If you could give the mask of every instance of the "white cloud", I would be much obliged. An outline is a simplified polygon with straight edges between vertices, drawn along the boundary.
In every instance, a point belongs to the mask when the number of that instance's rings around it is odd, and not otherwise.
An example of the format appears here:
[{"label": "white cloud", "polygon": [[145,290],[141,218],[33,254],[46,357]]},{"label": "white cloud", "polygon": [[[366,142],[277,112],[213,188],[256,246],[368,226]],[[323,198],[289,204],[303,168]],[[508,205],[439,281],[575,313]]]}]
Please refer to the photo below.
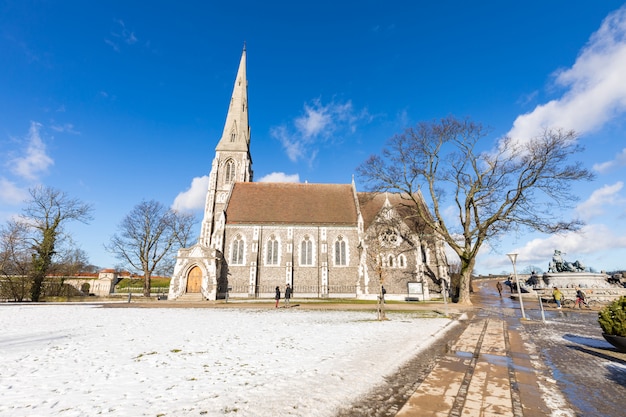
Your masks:
[{"label": "white cloud", "polygon": [[285,126],[280,126],[271,128],[270,133],[273,137],[279,140],[283,146],[288,157],[292,161],[296,161],[301,158],[304,154],[304,146],[302,142],[292,137]]},{"label": "white cloud", "polygon": [[[626,233],[615,228],[602,224],[590,224],[585,226],[578,232],[573,232],[565,234],[554,234],[544,238],[536,238],[529,241],[522,247],[509,251],[518,253],[518,265],[534,265],[539,266],[545,271],[555,249],[561,250],[565,254],[564,258],[571,262],[578,260],[588,266],[593,266],[591,261],[599,262],[598,259],[602,259],[604,253],[613,252],[623,252],[626,247]],[[478,269],[492,271],[510,270],[512,265],[505,255],[486,254],[482,249]],[[597,269],[611,269],[607,266],[600,264]],[[603,260],[614,262],[613,258]]]},{"label": "white cloud", "polygon": [[31,126],[27,137],[28,143],[25,153],[25,155],[16,157],[9,161],[9,168],[14,174],[29,180],[36,180],[39,174],[46,171],[54,163],[53,159],[48,156],[46,152],[46,147],[40,136],[41,123],[31,122]]},{"label": "white cloud", "polygon": [[626,235],[603,224],[590,224],[583,227],[580,232],[574,233],[574,232],[563,235],[552,235],[545,239],[536,239],[529,242],[520,250],[520,254],[523,254],[530,259],[544,259],[546,263],[550,260],[546,258],[546,253],[551,255],[556,248],[570,255],[572,259],[581,255],[592,254],[606,250],[613,249],[626,248]]},{"label": "white cloud", "polygon": [[25,190],[19,187],[14,183],[5,178],[0,177],[0,203],[5,204],[12,205],[16,205],[20,204],[25,201],[28,197],[28,192]]},{"label": "white cloud", "polygon": [[297,129],[305,139],[321,135],[327,135],[332,128],[332,122],[331,105],[323,107],[318,99],[313,106],[305,105],[304,108],[304,115],[296,119],[294,123]]},{"label": "white cloud", "polygon": [[606,206],[612,206],[624,204],[625,200],[619,194],[623,187],[624,183],[620,181],[612,185],[605,185],[599,189],[595,190],[588,199],[577,206],[576,210],[582,218],[587,220],[595,216],[604,215]]},{"label": "white cloud", "polygon": [[343,134],[355,133],[359,121],[371,119],[367,111],[355,112],[351,102],[339,103],[334,102],[324,105],[319,98],[305,105],[303,114],[295,119],[291,128],[284,125],[273,127],[270,131],[271,135],[280,141],[290,160],[295,162],[301,159],[314,160],[318,151],[318,146],[331,140],[340,139]]},{"label": "white cloud", "polygon": [[194,177],[191,184],[187,190],[178,194],[173,202],[172,207],[174,210],[185,211],[191,211],[204,208],[206,196],[209,184],[209,176]]},{"label": "white cloud", "polygon": [[605,173],[615,168],[619,167],[626,166],[626,148],[624,148],[621,153],[617,154],[616,158],[613,160],[597,164],[594,164],[593,169],[601,173]]},{"label": "white cloud", "polygon": [[134,32],[127,29],[124,21],[119,19],[115,20],[114,21],[117,27],[109,33],[115,39],[113,40],[108,38],[104,39],[104,42],[113,48],[116,52],[120,52],[120,48],[117,40],[118,40],[128,45],[132,45],[138,42],[138,40]]},{"label": "white cloud", "polygon": [[624,68],[626,68],[626,6],[608,15],[599,30],[592,35],[588,43],[583,49],[572,67],[557,73],[556,83],[566,89],[562,97],[536,107],[533,111],[518,117],[508,135],[516,139],[525,140],[537,135],[545,128],[557,128],[572,129],[581,134],[600,128],[606,122],[615,118],[626,111],[626,84],[624,80]]},{"label": "white cloud", "polygon": [[259,182],[279,182],[296,183],[300,183],[299,174],[293,174],[291,175],[280,172],[273,172],[259,179]]},{"label": "white cloud", "polygon": [[76,131],[74,125],[70,123],[65,123],[67,124],[59,125],[51,125],[50,128],[55,131],[63,133],[80,134],[80,132]]}]

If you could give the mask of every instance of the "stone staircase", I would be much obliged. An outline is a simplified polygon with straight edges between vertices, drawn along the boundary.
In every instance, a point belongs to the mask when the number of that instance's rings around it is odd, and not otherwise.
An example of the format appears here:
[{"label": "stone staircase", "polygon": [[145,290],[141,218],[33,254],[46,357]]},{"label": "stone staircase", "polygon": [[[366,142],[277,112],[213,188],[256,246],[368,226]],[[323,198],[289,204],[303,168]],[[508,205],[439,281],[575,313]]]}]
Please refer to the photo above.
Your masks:
[{"label": "stone staircase", "polygon": [[200,302],[204,301],[204,299],[201,293],[186,293],[181,296],[175,299],[176,302],[185,302],[189,303],[196,302]]}]

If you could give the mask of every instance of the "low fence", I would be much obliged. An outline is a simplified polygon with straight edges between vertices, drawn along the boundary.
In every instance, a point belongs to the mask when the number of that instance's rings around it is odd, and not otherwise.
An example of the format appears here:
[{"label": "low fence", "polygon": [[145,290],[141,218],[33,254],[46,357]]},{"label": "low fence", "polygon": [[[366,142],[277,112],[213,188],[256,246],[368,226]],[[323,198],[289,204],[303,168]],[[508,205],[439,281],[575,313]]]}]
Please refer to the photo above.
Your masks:
[{"label": "low fence", "polygon": [[[295,285],[292,289],[292,297],[297,297],[322,296],[326,294],[342,294],[356,296],[357,292],[357,285],[331,285],[327,286],[311,285]],[[254,296],[267,298],[269,294],[274,297],[276,285],[262,285],[255,288],[248,285],[236,285],[228,288],[228,292],[230,296]],[[284,297],[285,286],[280,284],[281,297]],[[220,294],[225,297],[226,292]]]},{"label": "low fence", "polygon": [[[585,294],[586,301],[593,301],[599,304],[608,304],[614,300],[626,295],[626,288],[582,288],[582,290]],[[535,291],[541,297],[544,302],[552,302],[552,289],[548,288]],[[563,295],[564,300],[576,300],[576,290],[574,289],[565,288],[560,290]]]},{"label": "low fence", "polygon": [[[115,287],[114,292],[116,294],[126,294],[130,293],[134,294],[136,293],[143,294],[144,289],[142,285],[139,287],[123,287],[121,288]],[[151,286],[151,294],[167,294],[169,291],[169,287],[159,287]]]}]

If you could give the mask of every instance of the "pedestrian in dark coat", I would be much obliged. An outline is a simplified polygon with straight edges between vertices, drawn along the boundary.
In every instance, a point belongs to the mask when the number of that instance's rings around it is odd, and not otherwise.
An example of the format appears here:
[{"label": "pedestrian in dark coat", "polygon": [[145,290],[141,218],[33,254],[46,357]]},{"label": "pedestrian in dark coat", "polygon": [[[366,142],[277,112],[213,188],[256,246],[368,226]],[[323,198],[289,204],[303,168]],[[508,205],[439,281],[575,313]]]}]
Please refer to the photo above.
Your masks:
[{"label": "pedestrian in dark coat", "polygon": [[287,306],[289,305],[292,292],[292,290],[289,283],[288,284],[287,282],[284,296],[285,298],[285,305]]},{"label": "pedestrian in dark coat", "polygon": [[278,308],[279,301],[281,296],[281,292],[279,286],[277,286],[275,292],[276,290],[275,296],[276,304],[275,302],[275,307]]},{"label": "pedestrian in dark coat", "polygon": [[503,289],[502,285],[500,281],[498,281],[496,285],[496,287],[501,298],[502,294],[500,293],[502,293],[502,289]]},{"label": "pedestrian in dark coat", "polygon": [[587,303],[585,293],[578,287],[576,287],[576,298],[575,302],[574,307],[577,308],[581,309],[583,304],[588,308],[590,308],[589,304]]}]

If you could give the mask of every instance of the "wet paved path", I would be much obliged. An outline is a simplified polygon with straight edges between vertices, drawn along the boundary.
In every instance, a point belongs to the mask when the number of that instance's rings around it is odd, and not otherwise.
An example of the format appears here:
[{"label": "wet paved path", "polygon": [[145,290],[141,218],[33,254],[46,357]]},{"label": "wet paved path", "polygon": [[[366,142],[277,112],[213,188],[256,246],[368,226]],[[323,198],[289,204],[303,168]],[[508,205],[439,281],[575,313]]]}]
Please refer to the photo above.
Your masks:
[{"label": "wet paved path", "polygon": [[[507,356],[508,339],[503,320],[490,318],[486,319],[478,318],[470,323],[457,342],[453,345],[450,353],[443,358],[397,415],[398,417],[421,416],[432,416],[491,415],[508,416],[521,415],[521,406],[518,393],[515,372],[510,372],[512,358]],[[519,410],[516,414],[513,409]]]},{"label": "wet paved path", "polygon": [[501,299],[495,291],[495,281],[478,282],[473,300],[477,308],[464,331],[438,363],[396,415],[397,417],[438,416],[591,416],[614,417],[626,415],[626,355],[615,351],[602,337],[597,320],[597,312],[547,309],[542,313],[537,302],[525,302],[527,320],[522,320],[517,302],[509,298],[506,292]]}]

